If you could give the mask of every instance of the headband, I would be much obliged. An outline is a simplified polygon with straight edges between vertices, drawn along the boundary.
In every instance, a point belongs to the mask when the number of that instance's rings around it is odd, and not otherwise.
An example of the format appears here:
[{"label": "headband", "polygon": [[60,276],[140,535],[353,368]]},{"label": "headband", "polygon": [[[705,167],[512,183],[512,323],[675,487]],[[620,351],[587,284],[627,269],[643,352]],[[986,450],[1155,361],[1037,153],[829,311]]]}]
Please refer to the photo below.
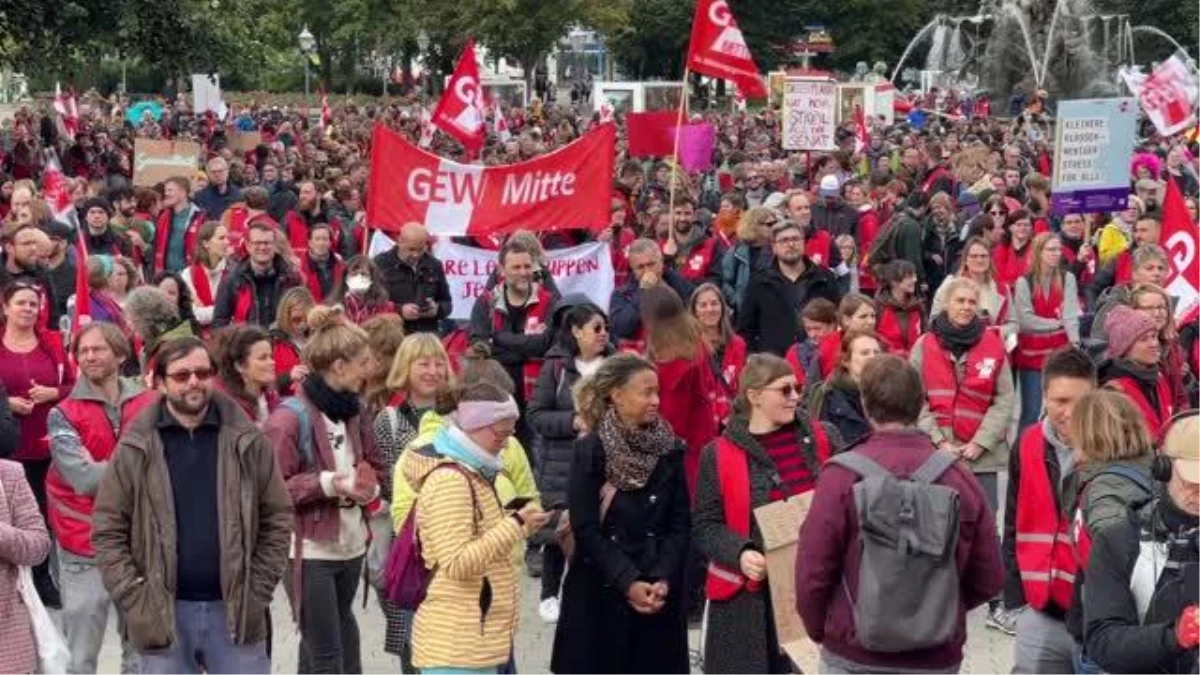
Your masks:
[{"label": "headband", "polygon": [[457,426],[464,431],[469,432],[475,431],[505,419],[517,419],[519,415],[519,410],[514,400],[510,396],[505,402],[486,401],[468,401],[460,402],[453,416]]}]

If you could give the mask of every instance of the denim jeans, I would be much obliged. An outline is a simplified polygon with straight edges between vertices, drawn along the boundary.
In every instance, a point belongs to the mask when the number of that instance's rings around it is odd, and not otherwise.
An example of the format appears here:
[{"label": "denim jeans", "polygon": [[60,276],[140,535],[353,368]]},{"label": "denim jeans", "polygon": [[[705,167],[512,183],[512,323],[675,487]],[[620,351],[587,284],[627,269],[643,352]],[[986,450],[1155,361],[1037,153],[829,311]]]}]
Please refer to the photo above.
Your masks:
[{"label": "denim jeans", "polygon": [[1017,375],[1020,398],[1020,413],[1018,431],[1020,433],[1030,426],[1037,423],[1041,415],[1043,403],[1042,380],[1042,374],[1040,370],[1018,369]]},{"label": "denim jeans", "polygon": [[359,631],[353,609],[353,602],[361,575],[364,555],[350,560],[302,560],[301,591],[302,597],[300,623],[301,640],[299,646],[298,673],[362,673]]},{"label": "denim jeans", "polygon": [[[100,573],[93,559],[76,556],[60,549],[58,557],[59,581],[62,600],[61,626],[70,654],[67,672],[75,674],[93,674],[97,672],[98,658],[106,633],[110,608],[113,604],[102,582]],[[137,654],[128,640],[122,639],[121,673],[137,673]],[[123,634],[122,621],[118,615],[118,635]]]},{"label": "denim jeans", "polygon": [[264,641],[243,645],[233,645],[226,620],[226,610],[224,601],[200,602],[177,600],[175,604],[176,622],[176,638],[174,644],[167,649],[139,652],[139,669],[141,674],[170,673],[250,673],[268,675],[271,669]]}]

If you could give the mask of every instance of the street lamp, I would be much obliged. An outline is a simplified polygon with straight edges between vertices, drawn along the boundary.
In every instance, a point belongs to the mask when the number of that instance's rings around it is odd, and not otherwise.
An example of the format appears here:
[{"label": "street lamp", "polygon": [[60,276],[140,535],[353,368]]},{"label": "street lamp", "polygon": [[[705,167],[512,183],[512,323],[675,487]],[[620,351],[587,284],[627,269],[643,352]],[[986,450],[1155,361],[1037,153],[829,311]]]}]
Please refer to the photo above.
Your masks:
[{"label": "street lamp", "polygon": [[299,46],[304,58],[305,78],[305,122],[308,122],[310,107],[310,55],[315,45],[315,38],[305,25],[298,37]]}]

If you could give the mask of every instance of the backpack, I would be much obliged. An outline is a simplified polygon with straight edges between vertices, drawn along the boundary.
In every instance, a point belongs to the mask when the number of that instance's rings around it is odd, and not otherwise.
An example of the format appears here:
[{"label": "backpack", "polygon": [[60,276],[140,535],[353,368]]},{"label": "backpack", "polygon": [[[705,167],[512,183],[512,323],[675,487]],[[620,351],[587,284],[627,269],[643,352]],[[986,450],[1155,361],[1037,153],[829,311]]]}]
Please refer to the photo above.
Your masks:
[{"label": "backpack", "polygon": [[[417,506],[414,502],[399,533],[396,537],[390,549],[384,574],[383,592],[388,600],[405,610],[415,611],[424,599],[429,585],[437,571],[428,569],[422,554],[416,519]],[[480,508],[477,496],[468,471],[455,462],[438,464],[429,473],[442,469],[454,470],[467,480],[472,502],[474,528],[477,536],[480,516]]]},{"label": "backpack", "polygon": [[947,452],[935,451],[910,477],[899,477],[859,452],[849,450],[828,460],[856,473],[862,478],[852,487],[860,531],[861,559],[857,582],[857,598],[851,597],[847,585],[842,588],[851,602],[857,639],[866,650],[884,653],[906,652],[944,645],[953,637],[958,619],[959,595],[959,575],[955,558],[959,535],[959,494],[954,488],[933,483],[957,461]]},{"label": "backpack", "polygon": [[313,431],[313,426],[306,407],[302,401],[296,396],[290,396],[280,402],[280,406],[291,410],[297,417],[299,421],[298,442],[302,471],[307,471],[315,465],[315,455]]}]

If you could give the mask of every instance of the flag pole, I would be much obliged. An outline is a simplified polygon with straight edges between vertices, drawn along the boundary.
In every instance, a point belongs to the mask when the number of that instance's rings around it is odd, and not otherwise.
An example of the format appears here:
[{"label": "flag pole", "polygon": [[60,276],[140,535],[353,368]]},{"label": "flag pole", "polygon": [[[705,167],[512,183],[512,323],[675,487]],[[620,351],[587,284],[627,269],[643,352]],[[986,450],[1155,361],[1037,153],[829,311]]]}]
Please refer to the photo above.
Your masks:
[{"label": "flag pole", "polygon": [[683,74],[680,101],[678,109],[672,156],[672,174],[669,187],[669,202],[668,206],[669,220],[669,241],[674,240],[675,232],[675,223],[673,213],[676,187],[679,171],[679,153],[681,133],[688,97],[688,81],[690,70],[686,65]]}]

